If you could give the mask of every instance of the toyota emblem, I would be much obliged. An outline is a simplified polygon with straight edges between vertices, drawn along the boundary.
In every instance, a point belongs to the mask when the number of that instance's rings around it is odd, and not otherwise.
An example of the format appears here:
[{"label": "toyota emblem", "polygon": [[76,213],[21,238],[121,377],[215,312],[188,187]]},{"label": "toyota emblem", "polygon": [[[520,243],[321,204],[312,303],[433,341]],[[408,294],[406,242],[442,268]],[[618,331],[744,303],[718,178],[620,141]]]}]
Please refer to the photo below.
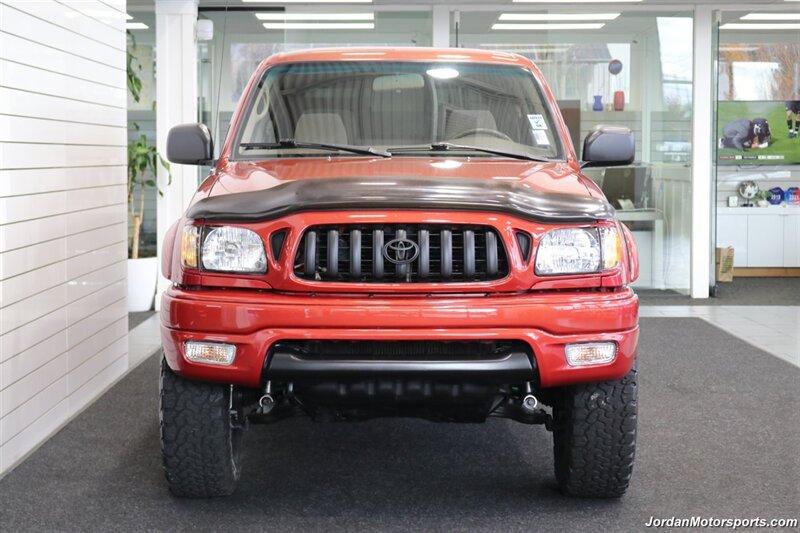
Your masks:
[{"label": "toyota emblem", "polygon": [[397,238],[386,243],[383,249],[383,254],[386,260],[394,264],[408,264],[414,261],[419,256],[419,246],[411,240],[404,238]]}]

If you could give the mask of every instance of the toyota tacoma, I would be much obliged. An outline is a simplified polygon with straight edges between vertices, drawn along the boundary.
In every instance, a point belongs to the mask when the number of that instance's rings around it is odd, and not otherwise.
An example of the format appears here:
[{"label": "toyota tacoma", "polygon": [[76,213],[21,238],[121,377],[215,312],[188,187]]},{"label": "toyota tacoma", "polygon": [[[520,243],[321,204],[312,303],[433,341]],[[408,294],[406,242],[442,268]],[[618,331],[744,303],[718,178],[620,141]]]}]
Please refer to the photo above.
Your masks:
[{"label": "toyota tacoma", "polygon": [[244,91],[217,158],[209,129],[201,124],[179,124],[168,133],[167,156],[175,164],[212,166],[181,219],[172,226],[163,242],[162,273],[170,282],[161,299],[162,362],[160,414],[163,461],[171,493],[189,498],[232,494],[241,472],[241,439],[248,427],[302,415],[318,421],[356,421],[379,417],[416,417],[441,422],[483,422],[494,416],[542,426],[553,433],[555,478],[562,493],[579,497],[619,497],[627,490],[633,467],[637,417],[638,300],[630,286],[638,274],[637,252],[631,233],[619,222],[598,186],[581,172],[584,167],[631,164],[635,141],[628,129],[599,125],[588,133],[579,159],[555,100],[534,62],[515,54],[460,49],[356,48],[315,50],[274,55],[260,64]]}]

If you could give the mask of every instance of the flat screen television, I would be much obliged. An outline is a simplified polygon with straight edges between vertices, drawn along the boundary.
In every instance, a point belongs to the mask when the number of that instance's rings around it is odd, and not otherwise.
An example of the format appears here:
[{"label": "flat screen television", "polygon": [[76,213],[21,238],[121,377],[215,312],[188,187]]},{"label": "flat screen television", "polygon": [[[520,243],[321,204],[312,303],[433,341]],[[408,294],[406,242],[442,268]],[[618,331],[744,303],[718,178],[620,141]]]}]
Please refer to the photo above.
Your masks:
[{"label": "flat screen television", "polygon": [[[800,136],[790,137],[790,132],[787,126],[787,101],[720,101],[718,105],[717,144],[717,157],[719,164],[741,165],[748,164],[775,165],[800,164]],[[764,136],[763,118],[768,124],[770,133],[769,137]],[[791,114],[793,129],[795,128],[796,112]],[[800,101],[796,107],[800,110]]]}]

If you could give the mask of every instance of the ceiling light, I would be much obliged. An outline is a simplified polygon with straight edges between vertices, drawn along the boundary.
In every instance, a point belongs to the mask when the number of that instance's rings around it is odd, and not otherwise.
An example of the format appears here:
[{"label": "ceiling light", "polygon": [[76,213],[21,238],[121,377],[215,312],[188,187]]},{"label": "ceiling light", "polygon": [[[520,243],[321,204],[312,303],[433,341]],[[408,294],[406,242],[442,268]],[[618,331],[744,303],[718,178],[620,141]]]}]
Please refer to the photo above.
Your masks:
[{"label": "ceiling light", "polygon": [[132,20],[134,17],[129,14],[125,13],[125,16],[126,20]]},{"label": "ceiling light", "polygon": [[442,67],[440,68],[433,68],[426,71],[427,74],[432,77],[438,79],[451,79],[459,76],[459,71],[455,69],[446,67]]},{"label": "ceiling light", "polygon": [[325,23],[323,22],[272,22],[263,24],[264,28],[274,30],[288,30],[311,29],[374,29],[374,23],[338,22]]},{"label": "ceiling light", "polygon": [[143,23],[139,22],[126,22],[126,29],[131,30],[142,30],[149,29],[149,26]]},{"label": "ceiling light", "polygon": [[800,20],[800,13],[751,13],[742,17],[741,16],[741,20],[759,20],[763,21],[778,20]]},{"label": "ceiling light", "polygon": [[559,24],[537,23],[509,24],[503,23],[496,23],[492,26],[492,30],[542,30],[546,31],[555,30],[583,30],[600,29],[604,27],[606,23],[573,23]]},{"label": "ceiling light", "polygon": [[614,20],[621,14],[619,13],[576,14],[536,14],[514,13],[505,13],[500,15],[498,20],[503,21],[585,21]]},{"label": "ceiling light", "polygon": [[730,46],[720,45],[720,51],[725,52],[750,52],[758,50],[759,48],[755,46],[737,46],[739,45]]},{"label": "ceiling light", "polygon": [[[539,4],[546,3],[562,3],[566,4],[587,3],[602,3],[606,4],[621,3],[631,3],[642,2],[642,0],[513,0],[514,3],[535,3]],[[790,1],[800,1],[800,0],[787,0]]]},{"label": "ceiling light", "polygon": [[728,23],[720,26],[720,30],[800,30],[800,23]]},{"label": "ceiling light", "polygon": [[349,3],[372,3],[372,0],[279,0],[272,1],[266,0],[242,0],[243,3],[251,3],[274,4],[301,4],[324,3],[332,4]]},{"label": "ceiling light", "polygon": [[374,20],[374,13],[281,13],[256,13],[255,15],[259,20],[270,21],[359,21],[370,21]]}]

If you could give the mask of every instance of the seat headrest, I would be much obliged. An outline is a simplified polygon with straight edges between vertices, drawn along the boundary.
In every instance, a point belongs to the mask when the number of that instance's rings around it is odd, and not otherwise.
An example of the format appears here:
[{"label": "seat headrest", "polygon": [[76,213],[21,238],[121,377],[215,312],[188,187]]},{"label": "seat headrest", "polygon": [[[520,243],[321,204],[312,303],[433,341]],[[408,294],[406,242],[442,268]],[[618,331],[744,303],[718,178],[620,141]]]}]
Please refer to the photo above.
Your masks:
[{"label": "seat headrest", "polygon": [[294,136],[295,140],[320,143],[348,144],[348,136],[342,119],[339,114],[333,113],[304,113],[298,120],[295,128],[295,132]]}]

